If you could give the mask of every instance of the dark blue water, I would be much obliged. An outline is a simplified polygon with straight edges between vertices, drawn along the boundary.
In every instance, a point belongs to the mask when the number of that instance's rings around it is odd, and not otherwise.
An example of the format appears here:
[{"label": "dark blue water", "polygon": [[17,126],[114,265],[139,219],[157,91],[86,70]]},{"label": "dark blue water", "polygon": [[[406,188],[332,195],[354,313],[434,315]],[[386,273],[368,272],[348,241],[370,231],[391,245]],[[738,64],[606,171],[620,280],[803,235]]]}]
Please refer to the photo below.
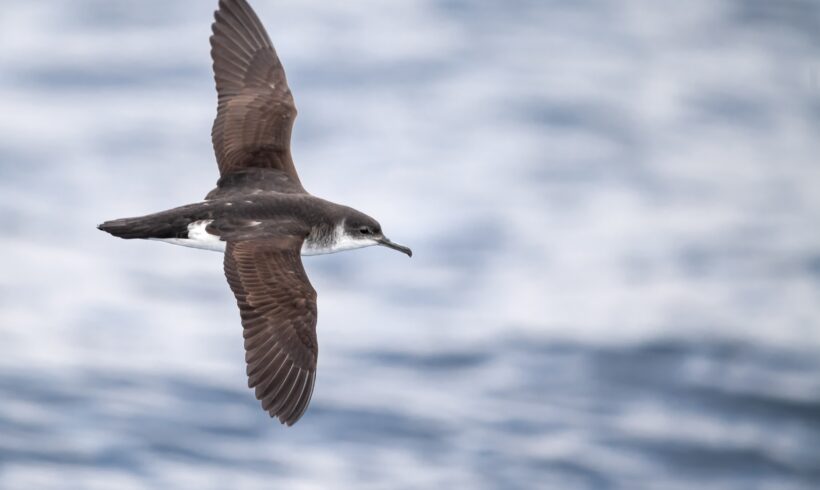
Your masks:
[{"label": "dark blue water", "polygon": [[482,489],[820,489],[820,33],[820,4],[809,1],[696,0],[691,2],[372,0],[331,5],[315,0],[253,1],[283,58],[300,111],[293,150],[302,179],[313,193],[372,213],[393,239],[414,247],[414,259],[375,249],[304,260],[319,297],[320,373],[310,410],[290,430],[269,419],[245,387],[241,327],[217,254],[157,244],[116,241],[94,229],[104,219],[146,213],[201,199],[217,178],[208,134],[215,106],[207,41],[214,2],[4,1],[0,27],[0,489],[449,488]]}]

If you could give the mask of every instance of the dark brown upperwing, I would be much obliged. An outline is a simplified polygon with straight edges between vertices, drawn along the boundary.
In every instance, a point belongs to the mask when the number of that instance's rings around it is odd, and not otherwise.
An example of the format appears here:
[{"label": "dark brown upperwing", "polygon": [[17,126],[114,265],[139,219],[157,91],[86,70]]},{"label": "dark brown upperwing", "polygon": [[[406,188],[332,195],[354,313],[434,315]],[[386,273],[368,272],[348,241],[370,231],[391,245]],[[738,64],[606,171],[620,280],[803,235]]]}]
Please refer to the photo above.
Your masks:
[{"label": "dark brown upperwing", "polygon": [[297,193],[306,193],[298,182],[294,182],[287,174],[280,170],[264,168],[248,168],[243,170],[236,171],[222,176],[217,183],[217,187],[206,196],[206,200],[225,198],[234,198],[238,199],[262,192]]},{"label": "dark brown upperwing", "polygon": [[273,417],[290,426],[297,422],[305,411],[311,398],[315,381],[318,350],[316,334],[317,313],[316,294],[307,277],[301,262],[302,238],[293,235],[260,240],[228,242],[224,265],[226,277],[236,297],[243,323],[249,387],[253,388],[264,409]]},{"label": "dark brown upperwing", "polygon": [[254,12],[245,0],[220,0],[210,41],[218,98],[218,112],[213,126],[212,137],[221,176],[247,168],[261,168],[278,170],[293,182],[291,186],[303,190],[292,160],[290,146],[292,128],[297,112],[282,65],[263,26]]}]

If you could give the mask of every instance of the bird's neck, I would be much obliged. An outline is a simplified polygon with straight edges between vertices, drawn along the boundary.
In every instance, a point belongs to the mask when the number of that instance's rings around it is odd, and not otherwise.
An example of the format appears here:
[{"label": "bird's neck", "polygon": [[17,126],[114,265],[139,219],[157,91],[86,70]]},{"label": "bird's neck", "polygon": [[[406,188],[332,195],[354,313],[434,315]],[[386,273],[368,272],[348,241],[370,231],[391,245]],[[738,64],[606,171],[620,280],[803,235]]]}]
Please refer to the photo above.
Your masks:
[{"label": "bird's neck", "polygon": [[344,223],[340,222],[333,225],[324,225],[314,226],[312,231],[304,241],[301,252],[302,255],[319,255],[336,253],[376,245],[375,240],[367,239],[355,238],[345,233]]}]

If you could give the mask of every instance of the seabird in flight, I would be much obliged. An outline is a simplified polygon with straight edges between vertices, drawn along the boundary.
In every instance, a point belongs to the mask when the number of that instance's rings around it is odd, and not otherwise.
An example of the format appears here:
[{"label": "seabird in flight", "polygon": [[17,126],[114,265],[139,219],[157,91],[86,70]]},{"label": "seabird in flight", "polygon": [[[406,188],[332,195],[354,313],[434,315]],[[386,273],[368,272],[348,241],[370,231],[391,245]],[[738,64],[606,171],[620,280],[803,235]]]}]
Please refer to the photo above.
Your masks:
[{"label": "seabird in flight", "polygon": [[297,112],[281,62],[261,22],[246,0],[220,0],[210,41],[218,98],[218,109],[211,135],[221,177],[204,201],[137,218],[116,219],[99,225],[99,229],[124,239],[154,239],[179,245],[224,252],[224,272],[240,308],[249,384],[265,411],[290,427],[305,413],[313,392],[317,362],[317,296],[303,268],[300,256],[332,253],[376,245],[386,246],[411,256],[413,251],[386,238],[378,221],[359,211],[315,197],[303,188],[292,160],[290,146],[292,128]]}]

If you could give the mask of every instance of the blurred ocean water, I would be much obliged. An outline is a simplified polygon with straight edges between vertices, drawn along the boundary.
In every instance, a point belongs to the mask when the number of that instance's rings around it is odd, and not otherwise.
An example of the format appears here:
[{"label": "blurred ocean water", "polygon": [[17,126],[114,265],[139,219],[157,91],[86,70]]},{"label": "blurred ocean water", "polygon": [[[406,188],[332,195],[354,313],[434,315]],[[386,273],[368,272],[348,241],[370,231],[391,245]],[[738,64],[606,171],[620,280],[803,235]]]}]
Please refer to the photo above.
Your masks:
[{"label": "blurred ocean water", "polygon": [[414,248],[414,259],[375,249],[304,260],[319,297],[320,372],[311,408],[300,423],[288,430],[266,417],[246,387],[239,315],[223,276],[220,255],[158,244],[117,241],[94,229],[102,220],[152,212],[201,199],[218,177],[208,134],[216,108],[207,40],[215,1],[3,0],[0,21],[0,440],[0,489],[443,488],[490,489],[817,489],[820,481],[820,3],[808,0],[578,1],[405,0],[380,1],[252,0],[280,53],[300,110],[293,149],[302,179],[311,192],[377,216],[389,236]]}]

